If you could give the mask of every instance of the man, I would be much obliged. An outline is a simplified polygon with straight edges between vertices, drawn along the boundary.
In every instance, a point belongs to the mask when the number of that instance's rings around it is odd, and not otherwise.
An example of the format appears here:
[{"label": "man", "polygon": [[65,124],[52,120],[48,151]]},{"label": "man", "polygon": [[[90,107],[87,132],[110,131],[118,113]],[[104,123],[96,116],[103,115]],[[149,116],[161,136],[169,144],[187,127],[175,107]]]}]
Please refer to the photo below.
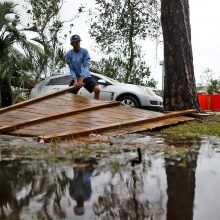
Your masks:
[{"label": "man", "polygon": [[90,57],[87,50],[83,48],[80,47],[80,43],[81,39],[79,35],[72,35],[70,39],[70,43],[73,47],[73,49],[69,50],[66,55],[66,59],[69,66],[70,70],[71,79],[70,86],[74,86],[75,90],[74,88],[73,94],[77,94],[80,89],[80,88],[84,86],[90,93],[94,92],[94,97],[95,99],[99,99],[100,92],[100,88],[99,87],[95,81],[91,76],[88,66],[89,66],[89,63]]},{"label": "man", "polygon": [[73,208],[76,215],[83,215],[85,211],[84,202],[89,200],[91,196],[92,192],[91,183],[91,179],[90,179],[93,173],[94,168],[93,168],[92,164],[80,164],[73,168],[74,174],[74,178],[70,180],[69,187],[69,193],[72,199],[76,200],[76,204]]}]

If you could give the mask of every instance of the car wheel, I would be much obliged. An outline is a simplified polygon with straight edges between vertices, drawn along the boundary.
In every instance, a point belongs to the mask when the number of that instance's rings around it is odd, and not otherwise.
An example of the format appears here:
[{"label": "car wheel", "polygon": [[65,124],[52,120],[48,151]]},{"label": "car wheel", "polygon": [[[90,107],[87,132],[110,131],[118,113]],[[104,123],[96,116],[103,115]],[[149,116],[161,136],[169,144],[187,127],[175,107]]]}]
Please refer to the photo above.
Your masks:
[{"label": "car wheel", "polygon": [[132,96],[123,96],[118,99],[121,103],[122,106],[136,108],[140,108],[140,105],[138,100]]}]

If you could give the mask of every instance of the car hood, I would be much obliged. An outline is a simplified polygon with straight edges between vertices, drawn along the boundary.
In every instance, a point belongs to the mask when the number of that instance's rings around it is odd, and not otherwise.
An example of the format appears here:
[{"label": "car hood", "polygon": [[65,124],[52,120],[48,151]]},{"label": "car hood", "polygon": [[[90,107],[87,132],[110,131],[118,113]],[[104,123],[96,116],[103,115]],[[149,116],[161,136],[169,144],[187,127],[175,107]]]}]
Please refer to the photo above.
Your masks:
[{"label": "car hood", "polygon": [[157,93],[156,95],[151,87],[149,87],[143,86],[131,84],[125,83],[118,83],[114,85],[117,86],[118,86],[124,89],[125,90],[135,91],[133,92],[138,91],[145,91],[146,94],[150,96],[153,96],[162,98],[162,97],[157,95]]}]

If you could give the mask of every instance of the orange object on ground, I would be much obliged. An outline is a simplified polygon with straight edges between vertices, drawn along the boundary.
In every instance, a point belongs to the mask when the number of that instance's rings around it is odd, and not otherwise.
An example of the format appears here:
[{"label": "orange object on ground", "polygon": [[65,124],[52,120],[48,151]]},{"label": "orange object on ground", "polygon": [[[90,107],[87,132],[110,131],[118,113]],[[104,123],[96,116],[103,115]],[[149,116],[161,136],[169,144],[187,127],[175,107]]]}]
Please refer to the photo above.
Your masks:
[{"label": "orange object on ground", "polygon": [[216,111],[220,110],[220,94],[215,94],[211,95],[205,94],[197,94],[200,105],[200,108],[203,110],[209,110]]}]

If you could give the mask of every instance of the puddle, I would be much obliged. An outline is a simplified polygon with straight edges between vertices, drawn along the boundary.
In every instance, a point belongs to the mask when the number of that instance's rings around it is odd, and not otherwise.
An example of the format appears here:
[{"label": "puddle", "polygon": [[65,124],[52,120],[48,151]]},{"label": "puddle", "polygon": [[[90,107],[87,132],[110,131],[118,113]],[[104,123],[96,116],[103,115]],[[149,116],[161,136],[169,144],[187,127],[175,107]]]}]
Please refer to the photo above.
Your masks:
[{"label": "puddle", "polygon": [[200,138],[194,139],[184,138],[171,138],[167,136],[146,136],[146,134],[137,134],[113,139],[112,144],[125,149],[130,146],[140,147],[142,154],[142,163],[131,166],[131,161],[138,156],[136,150],[128,151],[124,150],[100,160],[90,160],[85,164],[73,164],[69,162],[50,162],[43,160],[17,160],[0,162],[0,219],[77,219],[107,219],[115,219],[176,220],[220,220],[219,202],[220,194],[220,139],[210,138]]}]

